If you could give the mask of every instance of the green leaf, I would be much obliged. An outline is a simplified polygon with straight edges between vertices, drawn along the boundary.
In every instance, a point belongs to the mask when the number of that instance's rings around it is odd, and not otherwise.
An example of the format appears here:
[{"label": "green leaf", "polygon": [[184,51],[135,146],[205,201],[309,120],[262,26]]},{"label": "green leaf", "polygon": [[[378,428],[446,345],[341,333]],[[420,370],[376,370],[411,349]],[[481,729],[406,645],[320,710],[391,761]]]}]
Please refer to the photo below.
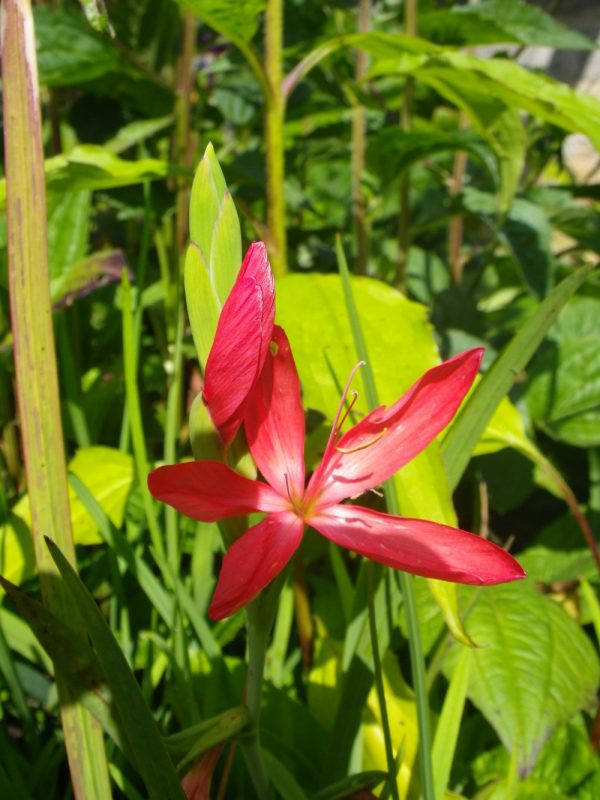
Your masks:
[{"label": "green leaf", "polygon": [[369,167],[382,177],[384,182],[396,180],[398,173],[415,162],[429,157],[440,152],[465,150],[484,164],[494,179],[498,173],[496,161],[480,135],[468,130],[445,131],[425,130],[404,131],[398,127],[384,129],[370,136],[368,142],[367,156]]},{"label": "green leaf", "polygon": [[432,756],[432,761],[436,766],[434,774],[436,800],[443,800],[449,783],[450,775],[463,715],[470,675],[471,659],[469,650],[465,647],[461,652],[454,666],[449,680],[449,684],[433,741]]},{"label": "green leaf", "polygon": [[88,190],[79,192],[66,192],[60,195],[54,195],[49,198],[48,207],[48,226],[47,230],[49,267],[51,281],[55,280],[86,255],[87,250],[90,225],[91,194]]},{"label": "green leaf", "polygon": [[[341,284],[334,275],[287,275],[277,283],[278,319],[288,333],[302,382],[304,404],[322,413],[328,422],[334,418],[342,389],[356,358],[352,335],[345,311]],[[351,282],[377,388],[382,401],[390,405],[427,369],[440,362],[424,306],[410,301],[386,285],[370,279],[353,277]],[[394,476],[402,515],[425,518],[449,525],[456,525],[456,518],[445,472],[441,463],[438,445],[434,442]],[[454,635],[466,643],[470,641],[460,621],[454,585],[431,580],[430,586]],[[357,417],[369,410],[360,395],[355,406]],[[295,311],[299,306],[304,310],[301,315]],[[360,370],[355,381],[362,380]]]},{"label": "green leaf", "polygon": [[60,9],[37,6],[34,11],[35,30],[37,43],[37,55],[40,83],[52,86],[63,86],[81,83],[99,78],[118,68],[120,61],[120,53],[110,41],[91,30],[82,19],[81,15]]},{"label": "green leaf", "polygon": [[[68,153],[52,157],[45,161],[45,173],[48,192],[60,193],[111,188],[139,184],[147,181],[166,178],[169,170],[167,162],[151,158],[144,158],[133,161],[122,159],[102,146],[94,145],[77,145]],[[4,209],[6,202],[6,184],[3,178],[0,182],[0,210]]]},{"label": "green leaf", "polygon": [[165,742],[167,749],[177,757],[185,756],[177,766],[180,771],[195,761],[204,753],[222,742],[226,741],[241,732],[247,725],[249,721],[249,711],[244,705],[236,708],[232,708],[222,713],[166,738]]},{"label": "green leaf", "polygon": [[554,438],[579,447],[586,447],[600,444],[600,330],[598,323],[600,312],[600,299],[591,296],[573,298],[562,310],[548,336],[547,341],[532,363],[525,394],[531,416],[535,425]]},{"label": "green leaf", "polygon": [[93,29],[101,33],[107,33],[113,36],[115,35],[105,7],[104,0],[79,0],[82,6],[86,17],[89,23]]},{"label": "green leaf", "polygon": [[137,120],[124,126],[109,140],[105,141],[103,146],[112,153],[118,154],[140,143],[171,126],[174,121],[173,115],[168,115],[153,119],[149,119]]},{"label": "green leaf", "polygon": [[20,617],[25,620],[46,652],[50,657],[56,669],[61,671],[73,691],[88,711],[93,714],[116,744],[123,750],[124,745],[113,716],[110,693],[106,689],[103,672],[94,653],[83,637],[75,636],[72,629],[43,606],[4,578],[0,576],[0,584],[9,597]]},{"label": "green leaf", "polygon": [[[338,277],[318,274],[303,275],[288,275],[277,283],[278,319],[288,333],[302,382],[304,405],[323,413],[328,423],[334,418],[343,387],[357,359],[350,326],[346,318],[342,288]],[[351,279],[358,312],[371,361],[370,367],[382,402],[390,405],[429,368],[440,362],[425,307],[408,300],[398,292],[382,283],[371,279],[355,277]],[[408,516],[422,516],[449,524],[456,522],[437,447],[435,443],[398,473],[395,479],[399,491],[402,513]],[[365,400],[366,390],[364,383],[355,407],[356,419],[369,410]],[[355,380],[359,388],[363,379],[360,370]],[[298,306],[304,310],[302,314],[297,313]]]},{"label": "green leaf", "polygon": [[548,295],[499,356],[464,404],[445,435],[443,443],[443,457],[451,488],[457,485],[476,445],[502,398],[506,396],[516,377],[523,369],[536,350],[556,318],[559,311],[569,298],[586,279],[591,271],[592,267],[583,267],[566,278]]},{"label": "green leaf", "polygon": [[32,535],[29,525],[16,514],[10,514],[7,520],[0,525],[0,574],[13,583],[18,584],[27,578],[35,574],[35,555]]},{"label": "green leaf", "polygon": [[262,753],[269,778],[279,795],[287,800],[308,800],[307,796],[290,771],[281,760],[268,750],[263,749]]},{"label": "green leaf", "polygon": [[[113,523],[118,528],[122,526],[126,502],[133,483],[133,462],[131,456],[113,448],[96,446],[79,449],[67,468],[82,480]],[[75,543],[87,545],[96,544],[103,540],[98,533],[98,528],[72,488],[69,486],[69,500],[74,539]],[[28,494],[24,495],[13,508],[13,512],[30,528],[31,524],[31,514]],[[28,573],[27,569],[20,577],[21,582]]]},{"label": "green leaf", "polygon": [[539,451],[527,435],[522,418],[518,410],[513,404],[508,397],[503,397],[497,406],[481,437],[474,448],[473,455],[483,455],[497,452],[505,448],[509,447],[517,450],[535,461]]},{"label": "green leaf", "polygon": [[257,31],[260,17],[266,6],[266,0],[246,0],[242,4],[235,0],[177,0],[177,3],[185,9],[194,13],[197,17],[231,41],[238,39],[248,43]]},{"label": "green leaf", "polygon": [[554,262],[551,241],[552,232],[550,224],[543,210],[539,205],[521,198],[515,198],[512,203],[503,227],[503,234],[511,252],[527,283],[538,298],[543,298],[550,287]]},{"label": "green leaf", "polygon": [[69,591],[79,607],[87,632],[92,642],[122,724],[122,733],[128,749],[135,759],[135,765],[146,786],[149,797],[153,800],[183,800],[184,795],[173,765],[162,740],[155,720],[147,706],[139,686],[120,648],[94,600],[54,542],[47,540],[49,550]]},{"label": "green leaf", "polygon": [[211,144],[209,144],[197,168],[192,187],[190,202],[190,236],[191,242],[186,255],[184,274],[186,299],[192,332],[200,364],[203,369],[215,335],[219,314],[237,276],[242,262],[240,225],[233,201],[228,191],[223,174]]},{"label": "green leaf", "polygon": [[59,275],[51,281],[51,297],[54,308],[58,308],[71,305],[76,299],[85,296],[106,285],[120,280],[122,270],[127,268],[124,253],[120,250],[105,250],[93,254],[63,269]]},{"label": "green leaf", "polygon": [[[472,664],[468,696],[494,727],[505,747],[516,756],[519,772],[522,778],[531,771],[542,747],[560,723],[568,720],[579,710],[593,703],[600,676],[600,666],[597,655],[587,636],[559,605],[537,591],[529,580],[468,591],[478,591],[477,601],[468,619],[470,632],[481,646],[468,652]],[[449,667],[461,651],[455,645]]]},{"label": "green leaf", "polygon": [[459,6],[419,15],[419,31],[421,36],[441,44],[466,45],[500,43],[513,43],[543,46],[559,49],[582,50],[592,50],[595,46],[594,42],[576,31],[569,29],[535,6],[521,0],[483,0],[474,5]]}]

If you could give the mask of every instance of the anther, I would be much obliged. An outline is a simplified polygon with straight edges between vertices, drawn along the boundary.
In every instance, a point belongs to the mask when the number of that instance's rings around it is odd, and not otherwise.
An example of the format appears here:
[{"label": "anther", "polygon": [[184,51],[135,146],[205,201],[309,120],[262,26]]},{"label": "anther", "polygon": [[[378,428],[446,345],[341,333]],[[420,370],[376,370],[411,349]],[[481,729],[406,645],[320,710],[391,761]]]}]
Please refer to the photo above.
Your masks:
[{"label": "anther", "polygon": [[292,496],[291,492],[287,473],[284,473],[284,477],[286,486],[286,490],[288,498],[292,506],[296,513],[300,515],[301,511],[299,507]]}]

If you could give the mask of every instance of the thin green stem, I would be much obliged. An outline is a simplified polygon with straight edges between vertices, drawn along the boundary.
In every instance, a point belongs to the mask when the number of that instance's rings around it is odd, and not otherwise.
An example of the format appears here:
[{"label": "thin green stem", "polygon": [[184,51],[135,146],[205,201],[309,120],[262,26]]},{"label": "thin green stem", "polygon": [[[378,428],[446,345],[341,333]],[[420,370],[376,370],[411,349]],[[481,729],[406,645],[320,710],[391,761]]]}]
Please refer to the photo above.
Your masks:
[{"label": "thin green stem", "polygon": [[[368,257],[369,241],[369,235],[366,211],[366,199],[362,184],[362,176],[365,166],[366,141],[367,137],[365,111],[363,105],[357,105],[353,112],[352,123],[352,194],[354,227],[356,238],[356,270],[358,274],[366,274]],[[358,23],[358,33],[367,33],[370,27],[371,0],[359,0]],[[369,59],[366,50],[358,49],[356,56],[355,78],[358,85],[367,73]]]},{"label": "thin green stem", "polygon": [[[406,267],[410,245],[410,168],[406,168],[403,172],[400,179],[400,213],[398,227],[398,258],[395,284],[399,290],[405,290],[405,277]],[[413,77],[406,77],[403,103],[401,114],[401,128],[407,132],[411,130],[413,113],[415,84]],[[417,21],[418,9],[417,0],[404,0],[404,31],[408,36],[417,36]]]},{"label": "thin green stem", "polygon": [[[164,448],[164,455],[166,463],[174,463],[176,459],[176,445],[178,432],[181,424],[182,378],[183,370],[182,347],[183,340],[184,318],[183,301],[178,302],[178,311],[175,340],[172,349],[172,372],[170,385],[168,390]],[[167,553],[170,567],[174,575],[178,575],[180,557],[178,539],[177,511],[171,507],[166,507],[166,531]]]},{"label": "thin green stem", "polygon": [[[142,316],[143,311],[141,301],[142,294],[145,284],[151,236],[152,217],[151,206],[151,193],[150,184],[146,183],[143,188],[144,194],[144,213],[139,255],[135,272],[138,295],[140,299],[135,310],[135,316],[133,326],[133,345],[134,371],[137,371],[138,355],[140,343]],[[128,403],[126,403],[123,413],[119,444],[119,449],[125,452],[129,449],[130,429],[130,421]]]},{"label": "thin green stem", "polygon": [[368,592],[367,590],[369,628],[373,658],[376,687],[380,709],[382,728],[384,736],[384,743],[388,768],[388,784],[393,800],[399,800],[395,768],[395,761],[389,719],[386,702],[382,667],[379,648],[374,598],[375,594],[375,576],[376,564],[370,560],[367,565],[367,574]]},{"label": "thin green stem", "polygon": [[284,177],[285,172],[284,149],[284,128],[285,102],[283,92],[283,0],[268,0],[265,13],[265,48],[264,65],[268,88],[265,98],[265,126],[267,189],[267,220],[269,232],[269,252],[271,265],[276,278],[284,275],[287,269],[286,262],[286,243]]},{"label": "thin green stem", "polygon": [[132,310],[132,301],[131,288],[126,271],[123,271],[121,284],[122,296],[123,351],[126,395],[127,406],[133,447],[134,462],[142,496],[143,505],[153,547],[160,563],[165,561],[166,554],[154,506],[146,482],[148,471],[148,464],[141,412],[141,406],[137,378],[136,339],[134,329],[134,314]]},{"label": "thin green stem", "polygon": [[[434,786],[431,759],[431,741],[429,721],[429,707],[426,684],[426,673],[413,585],[412,576],[399,571],[400,585],[404,601],[412,672],[416,703],[419,738],[419,762],[422,790],[424,800],[434,800]],[[336,243],[336,252],[347,312],[353,336],[355,348],[358,358],[365,362],[362,375],[369,408],[373,409],[379,406],[377,391],[373,373],[371,369],[366,345],[352,291],[347,262],[338,236]],[[390,514],[397,515],[400,511],[398,498],[394,482],[392,478],[383,484],[387,508]],[[394,759],[388,761],[388,772],[394,774]]]}]

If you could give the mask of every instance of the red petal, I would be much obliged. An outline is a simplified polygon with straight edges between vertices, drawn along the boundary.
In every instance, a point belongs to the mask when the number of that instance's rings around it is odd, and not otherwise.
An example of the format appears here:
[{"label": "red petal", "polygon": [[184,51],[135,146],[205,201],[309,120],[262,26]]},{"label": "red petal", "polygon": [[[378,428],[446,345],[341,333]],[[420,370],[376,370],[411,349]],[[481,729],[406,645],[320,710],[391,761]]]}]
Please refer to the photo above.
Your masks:
[{"label": "red petal", "polygon": [[212,461],[192,461],[179,464],[159,467],[148,475],[148,487],[155,498],[172,506],[182,513],[189,517],[207,522],[258,511],[263,513],[282,509],[283,500],[266,484],[248,479],[221,463]]},{"label": "red petal", "polygon": [[278,326],[274,326],[272,343],[259,379],[248,400],[244,423],[249,447],[255,462],[265,479],[283,496],[300,500],[304,491],[304,451],[305,423],[300,392],[300,385],[292,353],[285,332]]},{"label": "red petal", "polygon": [[264,244],[255,242],[248,250],[237,279],[222,309],[213,344],[206,363],[203,395],[214,423],[226,445],[230,444],[242,421],[246,399],[264,363],[272,331],[274,316],[274,284]]},{"label": "red petal", "polygon": [[310,518],[309,524],[329,539],[374,561],[421,576],[468,584],[495,584],[525,577],[525,572],[514,558],[501,548],[477,535],[429,521],[398,517],[351,505],[337,505]]},{"label": "red petal", "polygon": [[214,595],[209,610],[209,616],[216,620],[231,615],[252,600],[287,564],[300,544],[304,527],[303,521],[290,511],[269,515],[235,541],[225,556]]},{"label": "red petal", "polygon": [[429,370],[390,408],[379,407],[343,435],[337,444],[324,457],[323,461],[313,475],[307,490],[307,497],[318,497],[318,507],[324,507],[349,497],[355,497],[385,480],[420,453],[452,419],[474,381],[484,349],[478,348],[457,356]]}]

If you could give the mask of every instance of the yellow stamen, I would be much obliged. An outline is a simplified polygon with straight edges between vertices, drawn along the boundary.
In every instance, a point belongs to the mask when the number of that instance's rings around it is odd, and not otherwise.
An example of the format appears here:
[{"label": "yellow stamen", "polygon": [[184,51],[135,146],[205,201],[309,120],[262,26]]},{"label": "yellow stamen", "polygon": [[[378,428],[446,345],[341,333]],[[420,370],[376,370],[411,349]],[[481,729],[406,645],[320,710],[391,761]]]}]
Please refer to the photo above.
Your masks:
[{"label": "yellow stamen", "polygon": [[299,515],[302,513],[300,508],[294,499],[291,494],[288,477],[287,473],[284,473],[284,477],[286,485],[286,489],[288,498],[295,512]]},{"label": "yellow stamen", "polygon": [[362,444],[356,446],[352,448],[344,448],[337,445],[335,449],[339,452],[343,454],[350,454],[366,449],[370,447],[379,441],[384,435],[387,431],[387,428],[384,429],[372,439]]}]

